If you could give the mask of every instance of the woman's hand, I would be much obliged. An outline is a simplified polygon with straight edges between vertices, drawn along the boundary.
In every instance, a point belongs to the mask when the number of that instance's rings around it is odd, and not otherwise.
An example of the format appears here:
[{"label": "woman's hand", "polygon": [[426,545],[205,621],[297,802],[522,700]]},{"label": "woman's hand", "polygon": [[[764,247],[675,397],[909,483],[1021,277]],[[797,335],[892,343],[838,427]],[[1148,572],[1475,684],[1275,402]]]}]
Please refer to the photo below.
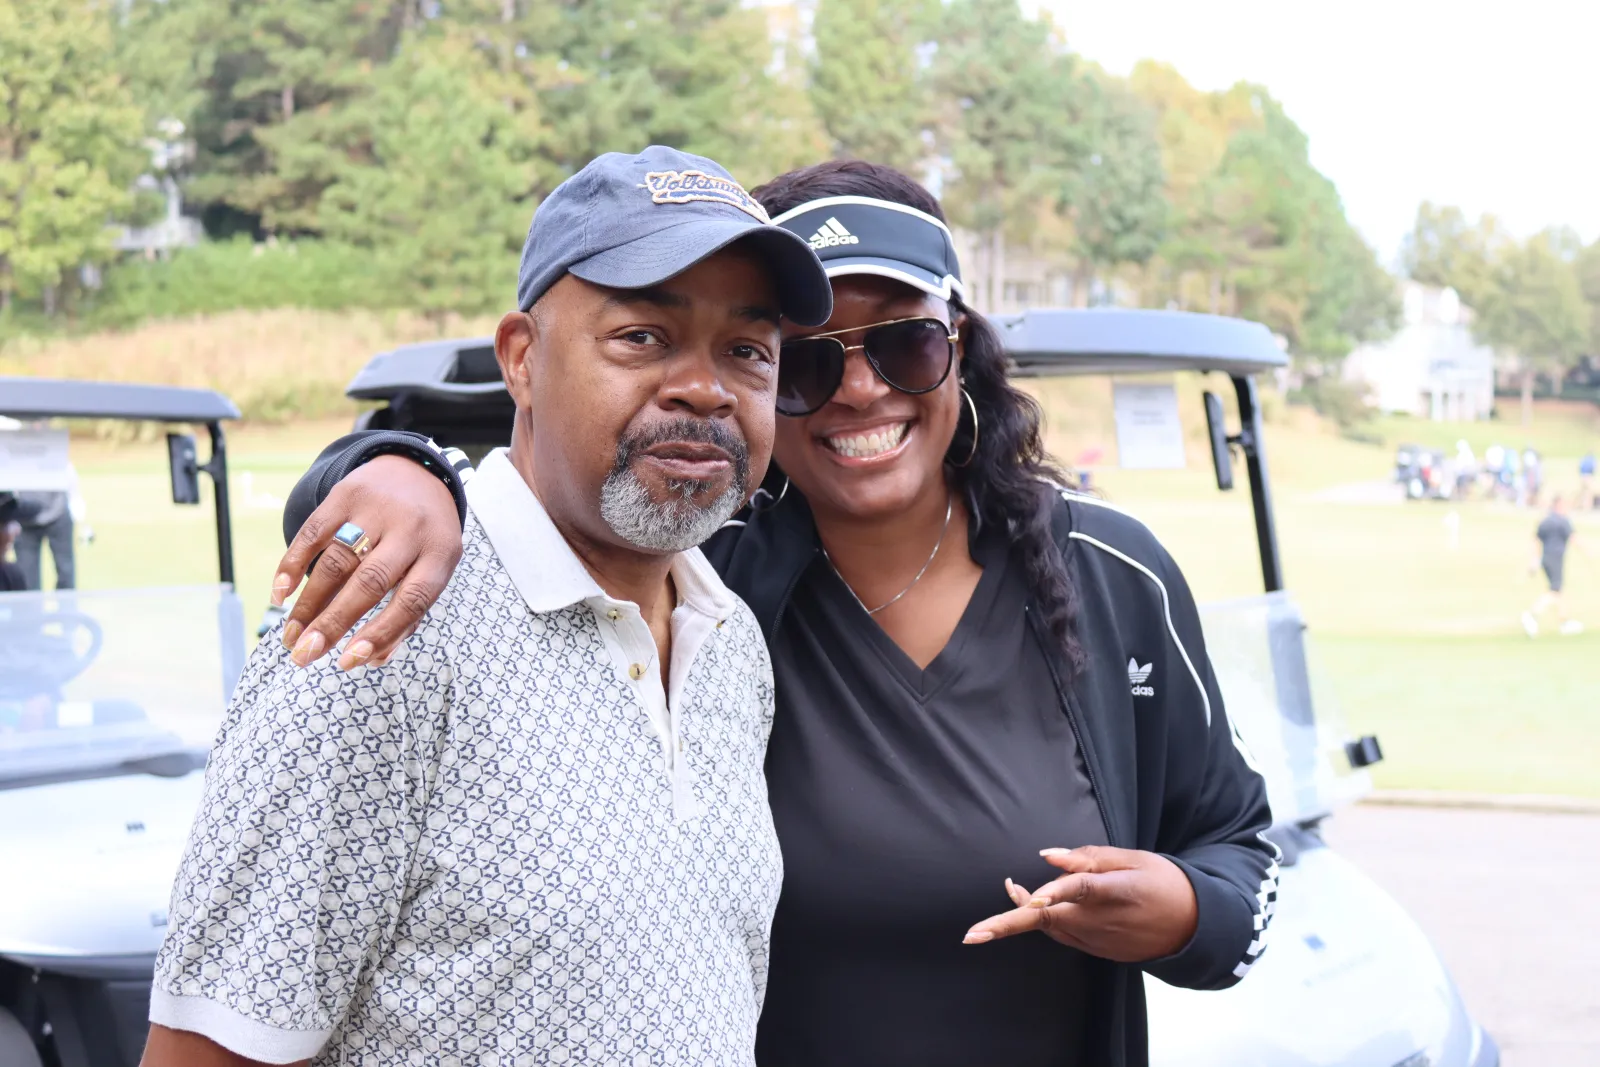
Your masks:
[{"label": "woman's hand", "polygon": [[1098,957],[1126,963],[1137,963],[1172,955],[1184,947],[1193,936],[1198,920],[1197,900],[1188,878],[1178,866],[1156,853],[1099,846],[1087,846],[1076,849],[1046,849],[1040,853],[1050,864],[1068,873],[1030,893],[1007,878],[1006,891],[1018,908],[978,923],[966,934],[965,943],[974,944],[1037,930],[1064,944]]},{"label": "woman's hand", "polygon": [[[383,665],[445,589],[463,550],[458,510],[449,490],[438,477],[407,457],[379,456],[359,467],[338,483],[302,527],[279,564],[272,588],[272,603],[278,607],[300,583],[313,559],[317,564],[289,614],[282,636],[295,664],[306,666],[327,651],[392,589],[395,594],[383,611],[362,627],[340,657],[339,666],[346,670],[366,664]],[[333,537],[346,521],[360,526],[374,545],[362,560]]]}]

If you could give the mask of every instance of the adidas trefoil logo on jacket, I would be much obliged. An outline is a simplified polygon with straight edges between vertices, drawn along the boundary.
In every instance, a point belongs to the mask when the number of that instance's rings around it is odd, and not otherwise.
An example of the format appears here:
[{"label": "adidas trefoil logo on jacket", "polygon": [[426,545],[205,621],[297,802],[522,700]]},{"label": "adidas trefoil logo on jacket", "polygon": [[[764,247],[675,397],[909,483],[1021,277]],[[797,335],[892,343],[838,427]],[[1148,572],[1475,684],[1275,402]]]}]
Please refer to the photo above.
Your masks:
[{"label": "adidas trefoil logo on jacket", "polygon": [[1156,693],[1153,687],[1145,684],[1152,671],[1152,664],[1139,665],[1136,659],[1131,658],[1128,663],[1128,673],[1131,696],[1153,697]]}]

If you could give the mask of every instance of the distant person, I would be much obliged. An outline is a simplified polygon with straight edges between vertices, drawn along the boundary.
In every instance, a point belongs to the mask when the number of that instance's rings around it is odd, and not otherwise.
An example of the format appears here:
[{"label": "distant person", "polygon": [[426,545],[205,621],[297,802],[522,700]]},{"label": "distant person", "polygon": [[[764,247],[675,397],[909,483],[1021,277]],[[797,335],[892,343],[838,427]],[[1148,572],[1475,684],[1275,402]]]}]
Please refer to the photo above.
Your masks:
[{"label": "distant person", "polygon": [[1499,495],[1504,477],[1503,473],[1505,465],[1505,449],[1497,444],[1492,444],[1486,449],[1484,459],[1483,474],[1488,484],[1486,488],[1488,493],[1491,498]]},{"label": "distant person", "polygon": [[0,521],[0,593],[26,591],[28,587],[21,566],[8,560],[13,544],[20,531],[20,524],[12,520]]},{"label": "distant person", "polygon": [[1593,509],[1595,505],[1595,497],[1593,484],[1596,471],[1596,456],[1591,450],[1585,454],[1580,461],[1579,466],[1580,486],[1577,500],[1579,509]]},{"label": "distant person", "polygon": [[1542,458],[1536,450],[1529,447],[1522,452],[1520,491],[1519,503],[1525,506],[1537,506],[1542,490]]},{"label": "distant person", "polygon": [[1456,446],[1455,472],[1456,496],[1463,498],[1469,495],[1474,484],[1479,476],[1478,461],[1470,444],[1464,439],[1459,439]]},{"label": "distant person", "polygon": [[16,518],[22,528],[15,547],[18,562],[30,589],[42,590],[42,560],[44,547],[48,545],[56,573],[56,590],[76,589],[74,535],[82,531],[87,539],[92,539],[86,520],[86,508],[79,491],[76,471],[69,466],[70,487],[64,491],[25,491],[16,493],[18,504]]},{"label": "distant person", "polygon": [[1566,513],[1565,500],[1558,494],[1552,498],[1550,512],[1539,525],[1535,534],[1540,546],[1539,553],[1530,569],[1530,574],[1542,569],[1549,587],[1522,616],[1522,623],[1529,636],[1536,636],[1539,631],[1539,619],[1550,608],[1555,607],[1561,633],[1567,635],[1582,633],[1582,623],[1569,616],[1562,594],[1564,583],[1564,565],[1567,549],[1573,543],[1574,528]]}]

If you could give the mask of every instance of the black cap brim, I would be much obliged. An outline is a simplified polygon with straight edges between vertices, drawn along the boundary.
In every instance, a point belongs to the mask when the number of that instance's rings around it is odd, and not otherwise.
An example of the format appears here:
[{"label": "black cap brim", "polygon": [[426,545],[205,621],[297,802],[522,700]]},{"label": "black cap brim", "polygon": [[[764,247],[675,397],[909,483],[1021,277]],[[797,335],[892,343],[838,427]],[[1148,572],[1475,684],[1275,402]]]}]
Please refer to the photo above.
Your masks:
[{"label": "black cap brim", "polygon": [[783,316],[802,326],[824,325],[832,312],[832,288],[820,259],[802,238],[780,227],[736,220],[700,219],[671,226],[571,265],[568,272],[592,284],[621,289],[637,289],[661,284],[741,240],[767,263],[773,274]]},{"label": "black cap brim", "polygon": [[939,275],[922,266],[900,259],[888,257],[844,257],[826,259],[825,264],[826,272],[830,278],[855,275],[868,275],[891,278],[908,284],[926,293],[948,300],[954,296],[964,298],[964,289],[961,281],[950,274]]}]

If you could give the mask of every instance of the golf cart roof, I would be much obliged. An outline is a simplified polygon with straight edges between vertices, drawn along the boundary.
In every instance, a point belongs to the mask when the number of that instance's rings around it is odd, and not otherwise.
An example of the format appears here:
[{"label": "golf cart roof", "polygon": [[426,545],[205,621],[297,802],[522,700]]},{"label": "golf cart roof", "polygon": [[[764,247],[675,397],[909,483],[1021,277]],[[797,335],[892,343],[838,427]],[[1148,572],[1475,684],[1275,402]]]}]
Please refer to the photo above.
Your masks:
[{"label": "golf cart roof", "polygon": [[1288,358],[1270,331],[1260,323],[1216,315],[1164,310],[1101,308],[1097,309],[1035,309],[995,319],[1018,374],[1030,376],[1189,371],[1217,371],[1233,376],[1246,376],[1287,366]]},{"label": "golf cart roof", "polygon": [[0,415],[24,420],[56,417],[75,418],[102,418],[172,422],[209,422],[239,418],[239,410],[226,397],[206,389],[107,382],[15,377],[0,377]]},{"label": "golf cart roof", "polygon": [[434,341],[407,345],[374,356],[356,375],[345,391],[348,398],[366,400],[390,400],[403,393],[446,400],[468,400],[505,392],[491,337]]}]

